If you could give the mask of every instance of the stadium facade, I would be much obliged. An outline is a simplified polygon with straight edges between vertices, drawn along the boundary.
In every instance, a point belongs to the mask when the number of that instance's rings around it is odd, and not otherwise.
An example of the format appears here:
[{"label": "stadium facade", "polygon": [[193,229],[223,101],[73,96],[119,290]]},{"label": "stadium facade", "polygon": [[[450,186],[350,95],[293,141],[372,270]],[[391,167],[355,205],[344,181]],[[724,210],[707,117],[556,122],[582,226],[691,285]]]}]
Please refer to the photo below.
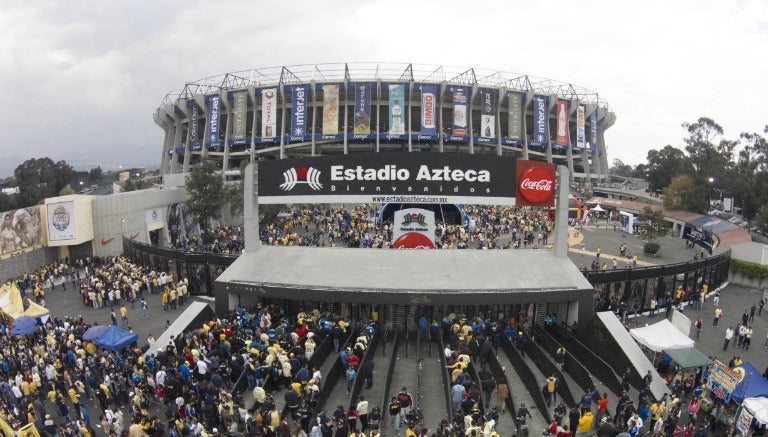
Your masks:
[{"label": "stadium facade", "polygon": [[608,164],[604,133],[615,121],[615,115],[597,93],[571,84],[525,75],[469,68],[407,64],[342,63],[271,67],[217,75],[186,84],[181,92],[169,93],[154,114],[154,121],[165,131],[160,168],[164,174],[183,173],[202,159],[214,160],[226,174],[234,174],[245,161],[365,152],[458,152],[507,156],[549,162],[567,166],[573,182],[598,182],[607,180]]}]

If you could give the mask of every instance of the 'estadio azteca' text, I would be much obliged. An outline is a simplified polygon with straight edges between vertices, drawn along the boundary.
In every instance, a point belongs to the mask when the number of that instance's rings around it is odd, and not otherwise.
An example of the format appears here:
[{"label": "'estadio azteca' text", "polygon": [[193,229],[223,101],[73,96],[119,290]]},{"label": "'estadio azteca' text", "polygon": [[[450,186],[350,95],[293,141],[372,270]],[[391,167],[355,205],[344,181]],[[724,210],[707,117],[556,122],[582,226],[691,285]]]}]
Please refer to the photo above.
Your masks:
[{"label": "'estadio azteca' text", "polygon": [[[342,165],[331,166],[331,181],[408,181],[411,176],[409,169],[399,168],[395,165],[385,165],[384,167],[376,169],[359,166],[346,168]],[[463,169],[451,169],[448,165],[441,168],[430,168],[426,165],[421,165],[415,177],[415,181],[429,181],[448,182],[452,181],[483,182],[490,183],[490,172],[487,170]]]}]

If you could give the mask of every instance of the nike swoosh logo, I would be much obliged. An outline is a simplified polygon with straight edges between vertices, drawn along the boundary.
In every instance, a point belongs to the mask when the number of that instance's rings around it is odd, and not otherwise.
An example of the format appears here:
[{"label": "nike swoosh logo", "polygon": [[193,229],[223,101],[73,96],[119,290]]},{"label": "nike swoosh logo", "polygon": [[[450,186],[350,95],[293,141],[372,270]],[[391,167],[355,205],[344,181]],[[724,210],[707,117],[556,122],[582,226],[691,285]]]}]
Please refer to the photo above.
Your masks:
[{"label": "nike swoosh logo", "polygon": [[139,233],[139,232],[134,233],[136,234],[131,234],[129,238],[129,240],[133,241],[134,240],[138,237]]},{"label": "nike swoosh logo", "polygon": [[116,238],[114,237],[107,239],[101,239],[101,243],[102,245],[106,245],[113,241]]}]

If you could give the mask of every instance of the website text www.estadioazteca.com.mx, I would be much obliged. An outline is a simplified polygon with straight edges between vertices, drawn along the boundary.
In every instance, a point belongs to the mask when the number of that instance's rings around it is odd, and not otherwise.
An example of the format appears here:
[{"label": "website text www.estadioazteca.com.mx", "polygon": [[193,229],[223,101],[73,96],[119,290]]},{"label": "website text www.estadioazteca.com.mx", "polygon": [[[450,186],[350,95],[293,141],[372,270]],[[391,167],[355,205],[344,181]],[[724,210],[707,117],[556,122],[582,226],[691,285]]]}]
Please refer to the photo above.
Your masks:
[{"label": "website text www.estadioazteca.com.mx", "polygon": [[446,203],[449,199],[446,197],[424,196],[407,195],[393,195],[389,196],[372,196],[372,203],[396,203],[398,202],[403,203]]}]

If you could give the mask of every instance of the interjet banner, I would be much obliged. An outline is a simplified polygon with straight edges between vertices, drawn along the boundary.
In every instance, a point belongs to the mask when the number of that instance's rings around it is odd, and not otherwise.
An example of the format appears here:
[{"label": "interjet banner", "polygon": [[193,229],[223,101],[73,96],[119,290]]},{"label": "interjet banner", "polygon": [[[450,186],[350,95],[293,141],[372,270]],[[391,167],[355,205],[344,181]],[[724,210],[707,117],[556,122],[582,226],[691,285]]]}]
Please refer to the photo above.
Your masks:
[{"label": "interjet banner", "polygon": [[590,118],[591,127],[590,150],[591,154],[595,154],[597,150],[597,109],[592,114]]},{"label": "interjet banner", "polygon": [[339,132],[339,85],[323,85],[323,116],[322,131],[323,135],[337,135]]},{"label": "interjet banner", "polygon": [[359,135],[369,135],[371,132],[371,92],[373,88],[371,84],[355,84],[355,91],[354,114],[354,124],[353,133]]},{"label": "interjet banner", "polygon": [[208,96],[209,116],[209,144],[214,146],[219,144],[219,129],[220,107],[220,98],[218,95]]},{"label": "interjet banner", "polygon": [[291,140],[303,140],[306,134],[307,110],[307,102],[309,94],[307,85],[299,85],[293,87],[292,94],[291,125],[291,130],[290,134]]},{"label": "interjet banner", "polygon": [[579,105],[577,109],[576,137],[577,148],[583,149],[585,146],[585,105]]},{"label": "interjet banner", "polygon": [[392,135],[405,135],[405,116],[404,112],[405,104],[404,100],[405,96],[405,90],[404,85],[398,84],[389,85],[389,128],[388,133]]},{"label": "interjet banner", "polygon": [[557,131],[556,144],[559,146],[568,146],[568,105],[567,101],[561,100],[557,100]]},{"label": "interjet banner", "polygon": [[534,96],[533,103],[534,101],[534,123],[533,140],[539,145],[546,147],[549,145],[549,137],[547,129],[547,112],[548,98],[544,96]]},{"label": "interjet banner", "polygon": [[262,139],[274,138],[276,136],[277,114],[277,88],[262,89]]},{"label": "interjet banner", "polygon": [[509,104],[509,127],[508,138],[515,140],[521,140],[523,137],[523,123],[522,106],[523,98],[522,94],[512,92],[508,94]]},{"label": "interjet banner", "polygon": [[246,127],[247,107],[248,91],[234,92],[233,124],[232,139],[236,141],[246,139]]},{"label": "interjet banner", "polygon": [[421,104],[422,111],[421,134],[426,135],[436,135],[437,129],[438,101],[437,103],[438,87],[435,85],[422,85],[422,106]]},{"label": "interjet banner", "polygon": [[263,204],[308,203],[436,203],[514,205],[516,188],[515,167],[515,158],[476,154],[403,152],[399,153],[363,153],[344,155],[331,155],[292,159],[258,161],[258,200]]},{"label": "interjet banner", "polygon": [[198,143],[200,139],[199,130],[199,107],[194,100],[191,99],[187,101],[189,115],[188,126],[189,132],[188,137],[189,145],[199,144]]},{"label": "interjet banner", "polygon": [[418,208],[406,208],[394,212],[394,216],[393,233],[392,238],[393,242],[392,247],[398,249],[434,249],[435,229],[435,215],[434,211]]},{"label": "interjet banner", "polygon": [[481,98],[481,126],[480,137],[491,138],[495,138],[495,114],[496,112],[494,95],[491,90],[480,90]]},{"label": "interjet banner", "polygon": [[459,137],[466,137],[468,130],[468,126],[467,121],[468,117],[467,104],[468,100],[467,95],[467,89],[462,87],[456,87],[452,89],[453,99],[453,119],[452,136]]}]

